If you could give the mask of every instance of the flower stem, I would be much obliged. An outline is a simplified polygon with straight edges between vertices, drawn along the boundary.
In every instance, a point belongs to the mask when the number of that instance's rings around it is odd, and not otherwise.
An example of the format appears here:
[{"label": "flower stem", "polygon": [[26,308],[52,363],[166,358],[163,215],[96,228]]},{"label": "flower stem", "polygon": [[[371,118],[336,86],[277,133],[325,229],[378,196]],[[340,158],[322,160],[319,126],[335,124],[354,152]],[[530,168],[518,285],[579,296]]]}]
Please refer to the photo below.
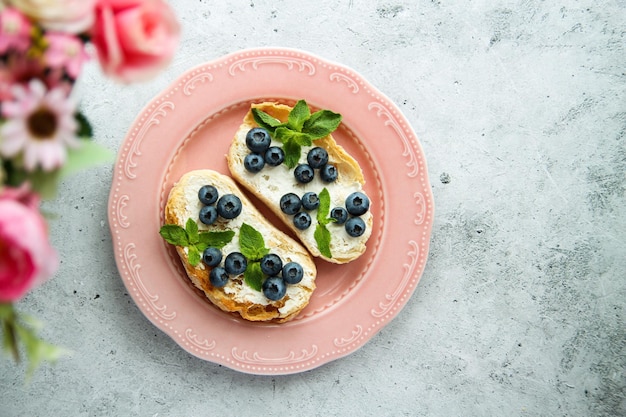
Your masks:
[{"label": "flower stem", "polygon": [[19,362],[20,358],[17,340],[16,328],[15,324],[16,320],[16,315],[12,303],[0,303],[0,320],[2,324],[3,340],[3,347],[12,355],[15,362]]}]

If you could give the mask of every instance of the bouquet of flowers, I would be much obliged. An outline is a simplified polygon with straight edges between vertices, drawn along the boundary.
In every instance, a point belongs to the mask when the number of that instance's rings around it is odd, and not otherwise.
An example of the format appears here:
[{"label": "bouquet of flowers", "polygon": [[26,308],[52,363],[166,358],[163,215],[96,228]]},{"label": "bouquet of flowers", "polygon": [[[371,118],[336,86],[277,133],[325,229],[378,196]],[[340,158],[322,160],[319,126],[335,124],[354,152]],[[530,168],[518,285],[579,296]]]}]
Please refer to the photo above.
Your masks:
[{"label": "bouquet of flowers", "polygon": [[81,169],[112,160],[113,153],[91,140],[92,130],[87,118],[79,109],[73,88],[85,62],[96,58],[104,74],[122,83],[147,80],[170,62],[179,41],[180,27],[172,10],[163,0],[0,0],[0,327],[3,337],[3,348],[18,361],[22,348],[26,353],[30,373],[43,361],[55,361],[63,350],[45,342],[37,336],[38,325],[36,320],[16,310],[15,303],[31,290],[54,275],[58,267],[58,256],[48,241],[47,222],[40,209],[40,200],[54,198],[59,180]]}]

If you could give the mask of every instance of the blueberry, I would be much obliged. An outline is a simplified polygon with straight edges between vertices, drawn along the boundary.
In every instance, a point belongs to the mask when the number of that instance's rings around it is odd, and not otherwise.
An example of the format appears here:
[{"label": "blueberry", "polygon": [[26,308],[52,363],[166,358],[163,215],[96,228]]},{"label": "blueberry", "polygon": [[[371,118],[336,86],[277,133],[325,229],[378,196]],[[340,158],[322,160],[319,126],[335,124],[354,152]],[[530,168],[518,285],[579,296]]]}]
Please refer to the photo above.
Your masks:
[{"label": "blueberry", "polygon": [[308,183],[312,181],[314,177],[314,170],[307,164],[299,164],[294,171],[294,175],[297,181],[301,183]]},{"label": "blueberry", "polygon": [[348,213],[346,209],[342,207],[334,207],[330,212],[330,217],[334,219],[335,219],[337,224],[343,224],[347,221]]},{"label": "blueberry", "polygon": [[216,267],[211,270],[209,275],[209,279],[211,284],[216,287],[221,287],[225,286],[228,281],[229,276],[226,270],[222,267]]},{"label": "blueberry", "polygon": [[345,225],[345,229],[348,234],[353,237],[358,237],[362,235],[365,231],[366,227],[365,223],[361,217],[352,217],[346,221]]},{"label": "blueberry", "polygon": [[222,253],[220,249],[215,247],[207,247],[203,252],[202,259],[205,264],[210,267],[215,267],[221,262],[222,258]]},{"label": "blueberry", "polygon": [[302,199],[302,203],[303,207],[307,210],[312,210],[317,209],[320,203],[319,199],[317,194],[313,192],[308,192],[303,195]]},{"label": "blueberry", "polygon": [[262,287],[263,292],[266,297],[271,300],[276,301],[281,299],[285,296],[286,292],[286,285],[282,278],[278,276],[274,276],[268,278],[263,282]]},{"label": "blueberry", "polygon": [[256,173],[261,171],[264,168],[265,162],[264,158],[260,154],[254,153],[249,153],[244,159],[244,166],[246,170],[252,173]]},{"label": "blueberry", "polygon": [[238,252],[233,252],[226,256],[224,263],[224,267],[227,272],[232,275],[239,275],[246,271],[247,265],[247,260],[244,255]]},{"label": "blueberry", "polygon": [[264,255],[260,262],[260,266],[263,273],[269,276],[274,276],[278,274],[281,270],[283,265],[282,261],[278,255],[270,253],[271,254]]},{"label": "blueberry", "polygon": [[242,204],[240,199],[236,196],[232,194],[226,194],[219,198],[217,205],[217,213],[222,217],[226,219],[232,219],[237,217],[241,213],[242,209]]},{"label": "blueberry", "polygon": [[264,156],[265,162],[266,163],[271,166],[277,166],[284,162],[284,151],[280,147],[272,146],[267,149]]},{"label": "blueberry", "polygon": [[211,225],[212,224],[216,221],[218,217],[218,213],[216,207],[214,206],[204,206],[200,209],[199,216],[199,220],[203,223],[207,225]]},{"label": "blueberry", "polygon": [[306,212],[299,212],[294,215],[293,222],[296,228],[303,230],[307,229],[311,224],[311,219],[310,215]]},{"label": "blueberry", "polygon": [[282,270],[282,276],[284,281],[288,284],[297,284],[302,280],[304,272],[302,266],[295,262],[290,262],[285,264]]},{"label": "blueberry", "polygon": [[269,132],[262,128],[257,127],[250,130],[246,135],[246,144],[249,149],[253,152],[258,153],[264,153],[269,147],[271,142],[271,138]]},{"label": "blueberry", "polygon": [[307,157],[307,161],[310,166],[315,169],[318,169],[327,164],[328,160],[328,154],[326,150],[320,147],[315,147],[308,152]]},{"label": "blueberry", "polygon": [[280,206],[281,210],[286,214],[291,215],[296,213],[300,210],[302,203],[300,199],[296,194],[292,193],[287,193],[281,197],[280,202]]},{"label": "blueberry", "polygon": [[320,176],[323,181],[327,183],[329,183],[333,182],[337,180],[338,174],[337,168],[333,165],[331,164],[327,164],[320,168]]},{"label": "blueberry", "polygon": [[219,195],[218,191],[214,186],[210,185],[204,185],[199,189],[198,193],[198,197],[201,202],[206,205],[211,205],[217,201]]},{"label": "blueberry", "polygon": [[360,192],[354,192],[347,197],[345,201],[345,205],[348,212],[349,213],[355,216],[359,216],[367,212],[370,204],[369,199],[364,193]]}]

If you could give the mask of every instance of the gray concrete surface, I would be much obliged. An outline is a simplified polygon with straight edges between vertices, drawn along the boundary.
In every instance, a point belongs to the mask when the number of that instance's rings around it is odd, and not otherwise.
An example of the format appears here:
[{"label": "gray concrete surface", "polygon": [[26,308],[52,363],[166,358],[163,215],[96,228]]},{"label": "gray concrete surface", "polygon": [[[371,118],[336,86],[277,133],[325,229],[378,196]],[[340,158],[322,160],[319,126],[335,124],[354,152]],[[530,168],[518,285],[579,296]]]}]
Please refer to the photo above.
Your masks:
[{"label": "gray concrete surface", "polygon": [[426,152],[436,208],[430,259],[417,290],[400,314],[365,346],[349,356],[300,375],[269,377],[247,375],[192,357],[146,320],[128,295],[115,267],[106,214],[112,168],[107,166],[64,182],[59,199],[46,207],[60,215],[51,225],[52,238],[64,261],[56,277],[26,298],[19,306],[46,321],[44,337],[75,352],[54,366],[41,368],[27,386],[23,381],[23,369],[7,360],[0,361],[0,416],[276,416],[299,415],[482,416],[626,416],[626,329],[624,320],[626,293],[626,5],[625,1],[461,0],[357,0],[304,2],[255,0],[233,2],[172,0],[184,28],[182,45],[173,65],[153,81],[124,88],[104,79],[93,63],[81,78],[82,107],[93,122],[98,141],[116,151],[134,117],[151,98],[187,68],[236,50],[254,46],[285,46],[303,49],[353,68],[395,101],[412,124]]}]

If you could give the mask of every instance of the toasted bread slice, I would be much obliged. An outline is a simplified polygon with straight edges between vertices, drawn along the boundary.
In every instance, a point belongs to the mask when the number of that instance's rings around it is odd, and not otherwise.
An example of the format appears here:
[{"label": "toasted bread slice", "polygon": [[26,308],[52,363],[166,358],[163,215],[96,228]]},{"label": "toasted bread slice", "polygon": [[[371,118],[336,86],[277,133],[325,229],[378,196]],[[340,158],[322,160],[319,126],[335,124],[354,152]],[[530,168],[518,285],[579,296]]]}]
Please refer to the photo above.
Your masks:
[{"label": "toasted bread slice", "polygon": [[[322,147],[328,152],[329,162],[337,168],[339,178],[331,183],[323,182],[317,172],[312,182],[305,184],[299,183],[294,176],[294,170],[286,167],[286,165],[270,166],[266,164],[260,172],[250,173],[244,166],[244,159],[250,152],[246,144],[246,135],[250,129],[258,126],[252,113],[252,108],[257,108],[283,122],[287,121],[291,107],[280,103],[266,102],[252,105],[235,135],[227,156],[228,165],[233,178],[262,201],[290,228],[312,255],[333,263],[343,264],[359,258],[366,251],[366,243],[372,232],[373,216],[369,210],[361,216],[366,226],[365,232],[359,237],[351,237],[342,225],[330,223],[326,226],[330,234],[330,256],[323,255],[315,238],[316,222],[315,212],[311,212],[312,226],[302,231],[294,225],[293,216],[282,212],[280,206],[280,198],[291,191],[301,197],[307,192],[314,192],[318,195],[325,188],[329,191],[331,202],[330,208],[345,206],[345,200],[353,192],[362,192],[365,182],[362,171],[357,161],[344,150],[330,135],[314,141],[312,146],[302,146],[300,162],[305,164],[308,151],[314,147]],[[282,144],[272,139],[271,146],[279,146]]]},{"label": "toasted bread slice", "polygon": [[[216,231],[233,230],[235,234],[232,240],[222,248],[223,257],[221,266],[228,253],[240,251],[239,237],[242,224],[249,224],[263,236],[266,249],[270,248],[271,252],[279,256],[284,264],[288,262],[298,262],[305,272],[302,280],[296,284],[288,284],[285,296],[277,301],[270,300],[263,293],[252,288],[245,282],[243,275],[231,277],[224,287],[219,288],[212,285],[209,278],[211,268],[201,262],[193,267],[189,261],[189,251],[187,247],[175,246],[189,278],[197,288],[203,291],[211,302],[224,311],[239,313],[245,320],[283,322],[293,319],[308,303],[315,286],[316,268],[309,254],[301,245],[269,223],[240,190],[231,178],[211,170],[197,170],[186,173],[171,189],[165,209],[165,224],[175,224],[184,228],[188,219],[193,219],[198,225],[200,231]],[[205,185],[213,185],[221,195],[234,194],[241,200],[242,210],[239,216],[230,220],[220,218],[214,223],[208,226],[199,221],[199,212],[203,205],[198,198],[198,190]]]}]

